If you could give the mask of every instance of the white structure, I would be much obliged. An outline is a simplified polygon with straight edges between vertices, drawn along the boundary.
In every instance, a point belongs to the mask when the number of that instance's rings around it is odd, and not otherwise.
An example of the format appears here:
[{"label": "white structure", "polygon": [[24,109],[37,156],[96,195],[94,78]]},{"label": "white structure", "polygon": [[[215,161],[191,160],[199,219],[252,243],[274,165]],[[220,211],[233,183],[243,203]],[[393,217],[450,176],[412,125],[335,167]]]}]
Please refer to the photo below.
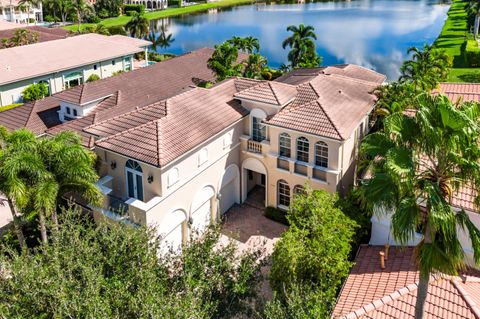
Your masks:
[{"label": "white structure", "polygon": [[168,1],[166,0],[126,0],[124,4],[143,4],[146,9],[149,10],[162,10],[167,8],[168,6]]},{"label": "white structure", "polygon": [[[40,1],[38,5],[36,5],[31,7],[21,6],[18,0],[0,0],[0,19],[12,22],[24,24],[30,24],[44,21],[43,20],[42,5]],[[33,21],[28,21],[29,18],[35,20]]]},{"label": "white structure", "polygon": [[125,72],[133,69],[133,57],[135,53],[146,51],[151,42],[119,35],[109,36],[94,34],[86,34],[73,37],[0,50],[0,106],[22,102],[22,91],[31,84],[42,82],[48,84],[50,95],[86,82],[90,76],[95,74],[100,78],[105,78],[111,76],[116,72]]}]

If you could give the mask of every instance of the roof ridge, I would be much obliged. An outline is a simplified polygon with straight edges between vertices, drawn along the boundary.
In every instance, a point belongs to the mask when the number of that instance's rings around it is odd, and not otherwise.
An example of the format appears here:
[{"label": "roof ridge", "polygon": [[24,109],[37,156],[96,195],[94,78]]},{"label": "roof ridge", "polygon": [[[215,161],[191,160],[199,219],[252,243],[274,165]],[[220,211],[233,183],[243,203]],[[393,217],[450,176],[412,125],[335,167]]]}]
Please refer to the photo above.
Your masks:
[{"label": "roof ridge", "polygon": [[156,136],[157,160],[157,164],[159,168],[160,166],[160,161],[163,156],[163,150],[161,142],[160,144],[160,139],[159,137],[161,128],[160,127],[160,121],[157,120],[155,124],[156,128]]},{"label": "roof ridge", "polygon": [[[376,85],[376,86],[381,85],[373,81],[370,81],[356,78],[340,74],[334,73],[330,73],[326,74],[323,74],[324,75],[326,76],[337,77],[349,80],[351,81],[365,84]],[[319,76],[323,75],[321,74]]]},{"label": "roof ridge", "polygon": [[450,280],[452,284],[457,290],[461,296],[470,308],[476,318],[476,319],[480,319],[480,310],[479,306],[476,305],[475,301],[471,298],[469,293],[459,284],[458,279],[459,278],[452,278]]},{"label": "roof ridge", "polygon": [[374,310],[378,310],[385,305],[418,289],[418,283],[413,283],[406,286],[396,290],[393,292],[379,299],[377,299],[347,314],[337,317],[340,319],[351,319],[360,318],[364,315]]},{"label": "roof ridge", "polygon": [[[31,119],[32,115],[33,112],[36,104],[38,100],[36,100],[30,103],[32,106],[27,119],[25,123],[25,127],[27,127],[28,124]],[[29,104],[27,103],[28,104],[24,104],[24,106]]]},{"label": "roof ridge", "polygon": [[[320,96],[319,98],[313,101],[314,102],[316,102],[318,106],[319,106],[326,116],[327,118],[330,122],[337,133],[342,139],[344,139],[343,135],[340,132],[337,126],[334,122],[330,116],[325,110],[319,100]],[[300,106],[301,108],[301,105]]]},{"label": "roof ridge", "polygon": [[83,93],[85,89],[86,85],[87,86],[85,82],[81,87],[79,102],[80,105],[84,104],[83,103]]},{"label": "roof ridge", "polygon": [[279,105],[281,104],[278,96],[276,92],[275,91],[274,86],[273,88],[272,83],[273,82],[269,81],[267,83],[270,88],[270,90],[271,90],[273,94],[275,99]]}]

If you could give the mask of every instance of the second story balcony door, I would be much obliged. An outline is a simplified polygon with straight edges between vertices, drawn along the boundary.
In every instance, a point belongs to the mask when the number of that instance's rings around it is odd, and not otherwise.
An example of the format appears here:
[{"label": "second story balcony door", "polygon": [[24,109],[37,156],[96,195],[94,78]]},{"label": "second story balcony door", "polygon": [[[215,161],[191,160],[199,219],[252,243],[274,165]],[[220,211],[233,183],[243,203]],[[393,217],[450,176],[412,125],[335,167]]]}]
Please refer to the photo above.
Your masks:
[{"label": "second story balcony door", "polygon": [[252,117],[252,139],[257,142],[261,142],[267,138],[266,135],[266,126],[261,123],[261,119],[256,117]]},{"label": "second story balcony door", "polygon": [[126,170],[127,194],[129,198],[134,198],[143,201],[144,198],[143,193],[143,177],[142,170],[139,164],[135,161],[129,160],[127,162],[125,170]]}]

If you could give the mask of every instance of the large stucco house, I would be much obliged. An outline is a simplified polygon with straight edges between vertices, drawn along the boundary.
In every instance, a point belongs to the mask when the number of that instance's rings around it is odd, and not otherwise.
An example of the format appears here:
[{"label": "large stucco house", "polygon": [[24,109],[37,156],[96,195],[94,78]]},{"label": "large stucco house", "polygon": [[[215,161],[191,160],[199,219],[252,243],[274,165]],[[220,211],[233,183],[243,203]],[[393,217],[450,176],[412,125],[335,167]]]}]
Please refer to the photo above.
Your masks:
[{"label": "large stucco house", "polygon": [[10,48],[0,50],[0,106],[8,105],[21,102],[23,97],[22,93],[26,87],[34,83],[46,83],[51,94],[85,83],[91,75],[96,74],[100,78],[105,78],[111,76],[116,72],[134,70],[133,57],[135,53],[145,52],[151,42],[119,35],[107,36],[96,34],[86,34],[77,36]]},{"label": "large stucco house", "polygon": [[31,21],[27,20],[32,18],[34,23],[41,22],[43,21],[42,1],[41,1],[28,7],[20,5],[19,0],[0,0],[0,19],[16,23],[31,24]]},{"label": "large stucco house", "polygon": [[[359,141],[369,130],[369,115],[375,104],[373,89],[384,82],[385,76],[356,65],[343,65],[294,71],[274,81],[262,81],[243,78],[230,78],[207,89],[191,85],[214,79],[206,64],[212,49],[202,49],[177,58],[115,77],[79,86],[4,114],[0,113],[0,124],[5,124],[8,114],[20,122],[8,128],[28,126],[39,134],[54,134],[66,130],[74,130],[82,134],[85,146],[95,149],[100,161],[100,179],[98,184],[105,196],[105,207],[93,208],[97,220],[114,220],[155,227],[166,244],[178,248],[194,231],[201,231],[209,224],[217,220],[231,207],[246,200],[251,192],[262,192],[263,205],[286,209],[294,192],[300,191],[305,184],[332,192],[345,192],[354,182],[355,160]],[[61,120],[67,106],[78,111],[78,118],[70,121]],[[22,114],[28,114],[28,120],[21,123]]]}]

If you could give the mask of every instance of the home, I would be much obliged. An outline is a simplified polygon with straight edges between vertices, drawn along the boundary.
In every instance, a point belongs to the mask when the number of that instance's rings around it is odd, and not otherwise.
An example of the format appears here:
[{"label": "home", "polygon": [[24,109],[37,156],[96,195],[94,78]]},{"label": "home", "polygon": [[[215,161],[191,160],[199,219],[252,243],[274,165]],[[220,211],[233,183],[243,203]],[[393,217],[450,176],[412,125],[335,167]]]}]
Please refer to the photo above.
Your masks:
[{"label": "home", "polygon": [[166,0],[125,0],[124,3],[127,4],[143,5],[147,10],[162,10],[167,8],[168,6],[168,1]]},{"label": "home", "polygon": [[242,78],[230,78],[208,89],[196,86],[215,77],[205,65],[213,50],[201,49],[165,62],[107,79],[81,85],[35,102],[0,113],[0,123],[11,129],[27,127],[39,134],[54,134],[66,130],[73,130],[82,134],[84,145],[95,150],[99,158],[99,170],[101,177],[98,184],[105,196],[104,207],[92,207],[96,220],[113,220],[133,224],[156,227],[166,247],[179,248],[192,233],[202,232],[206,226],[220,218],[232,205],[255,198],[262,207],[271,206],[286,210],[294,192],[299,192],[305,184],[332,192],[345,192],[353,184],[358,144],[369,128],[369,116],[375,104],[374,88],[383,83],[385,76],[356,65],[342,65],[294,71],[274,81],[264,81]]},{"label": "home", "polygon": [[133,70],[133,57],[135,53],[146,52],[150,42],[143,40],[118,35],[110,36],[95,34],[86,34],[77,36],[27,45],[14,47],[0,50],[0,106],[8,105],[22,102],[22,92],[30,85],[36,83],[45,83],[48,87],[50,95],[84,83],[93,75],[104,78],[114,75],[115,73]]},{"label": "home", "polygon": [[12,22],[26,24],[34,23],[43,21],[42,4],[41,0],[38,4],[25,5],[21,5],[18,0],[0,0],[0,19]]}]

